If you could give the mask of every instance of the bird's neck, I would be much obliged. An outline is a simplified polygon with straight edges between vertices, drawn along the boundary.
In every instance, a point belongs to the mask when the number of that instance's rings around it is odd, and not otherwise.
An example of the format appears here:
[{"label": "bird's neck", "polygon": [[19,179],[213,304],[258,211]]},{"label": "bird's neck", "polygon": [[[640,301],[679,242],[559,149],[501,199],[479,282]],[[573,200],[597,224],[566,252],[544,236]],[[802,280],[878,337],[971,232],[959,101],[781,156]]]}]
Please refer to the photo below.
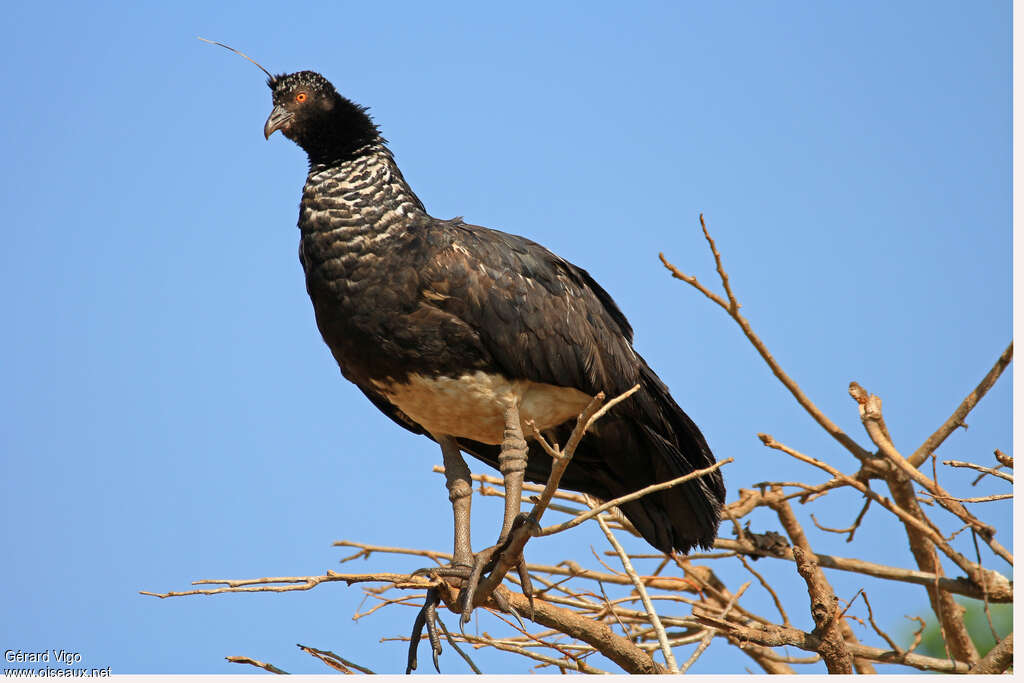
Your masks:
[{"label": "bird's neck", "polygon": [[352,237],[364,235],[375,237],[404,230],[427,216],[424,206],[408,185],[383,141],[376,141],[361,148],[346,159],[330,163],[311,163],[301,202],[299,226],[303,233],[346,232]]}]

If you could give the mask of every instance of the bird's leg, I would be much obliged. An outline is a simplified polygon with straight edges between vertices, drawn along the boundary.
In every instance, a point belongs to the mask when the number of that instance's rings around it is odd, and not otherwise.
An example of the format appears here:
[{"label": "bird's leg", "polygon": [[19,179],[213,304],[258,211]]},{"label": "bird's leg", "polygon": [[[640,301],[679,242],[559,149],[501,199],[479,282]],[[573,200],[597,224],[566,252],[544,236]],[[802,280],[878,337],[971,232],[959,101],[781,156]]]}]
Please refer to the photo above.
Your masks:
[{"label": "bird's leg", "polygon": [[[505,496],[504,518],[501,533],[497,545],[476,554],[472,573],[463,588],[463,610],[460,625],[468,623],[476,596],[476,589],[483,575],[492,570],[510,541],[510,533],[516,524],[522,524],[528,520],[519,519],[524,477],[528,455],[528,447],[523,435],[518,406],[513,402],[503,408],[504,429],[498,466],[504,478]],[[522,555],[509,563],[517,568],[524,594],[530,598],[532,608],[532,588]],[[504,599],[496,593],[491,594],[505,611]],[[514,615],[519,619],[519,615],[509,608]]]},{"label": "bird's leg", "polygon": [[462,456],[458,444],[452,436],[445,436],[440,439],[445,470],[446,484],[453,509],[454,523],[454,543],[452,565],[471,567],[473,563],[470,535],[470,517],[472,493],[471,473]]},{"label": "bird's leg", "polygon": [[498,543],[506,539],[514,521],[520,510],[524,476],[527,463],[527,444],[523,435],[518,406],[511,402],[504,410],[504,430],[499,459],[499,468],[503,476],[505,491],[505,504],[503,525]]},{"label": "bird's leg", "polygon": [[[474,560],[471,547],[470,532],[470,519],[472,488],[470,471],[462,456],[458,445],[453,437],[446,435],[438,438],[442,451],[447,487],[453,510],[455,531],[452,563],[449,567],[424,570],[437,576],[454,576],[466,579],[471,574]],[[431,647],[434,666],[439,671],[438,657],[442,652],[436,626],[436,608],[441,599],[436,588],[430,588],[427,593],[425,603],[416,617],[410,642],[406,674],[416,669],[418,644],[425,625]]]}]

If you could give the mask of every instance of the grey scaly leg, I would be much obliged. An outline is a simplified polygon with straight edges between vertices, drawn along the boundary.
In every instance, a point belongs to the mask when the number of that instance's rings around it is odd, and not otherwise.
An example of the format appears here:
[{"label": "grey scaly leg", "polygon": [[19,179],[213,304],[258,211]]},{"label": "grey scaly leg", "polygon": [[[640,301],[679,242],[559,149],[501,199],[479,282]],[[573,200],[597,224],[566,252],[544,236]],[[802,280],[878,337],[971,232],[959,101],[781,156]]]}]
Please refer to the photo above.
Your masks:
[{"label": "grey scaly leg", "polygon": [[503,524],[500,539],[506,539],[515,518],[520,512],[524,475],[527,462],[527,444],[523,436],[518,407],[514,403],[504,408],[503,415],[505,424],[499,459],[499,468],[503,476],[505,489],[505,504]]},{"label": "grey scaly leg", "polygon": [[[436,437],[441,446],[445,470],[446,484],[453,510],[455,532],[452,563],[447,572],[440,570],[437,575],[448,575],[467,576],[474,564],[470,536],[470,519],[472,488],[470,471],[462,456],[458,444],[452,436]],[[427,593],[425,603],[416,618],[410,640],[406,675],[417,668],[417,651],[423,628],[427,630],[435,668],[440,674],[438,658],[442,651],[436,625],[436,609],[441,600],[436,588],[430,588]]]},{"label": "grey scaly leg", "polygon": [[452,436],[444,436],[439,439],[442,450],[446,480],[446,484],[453,509],[454,523],[454,544],[452,565],[472,567],[473,563],[470,535],[470,518],[472,487],[470,471],[462,456],[458,444]]}]

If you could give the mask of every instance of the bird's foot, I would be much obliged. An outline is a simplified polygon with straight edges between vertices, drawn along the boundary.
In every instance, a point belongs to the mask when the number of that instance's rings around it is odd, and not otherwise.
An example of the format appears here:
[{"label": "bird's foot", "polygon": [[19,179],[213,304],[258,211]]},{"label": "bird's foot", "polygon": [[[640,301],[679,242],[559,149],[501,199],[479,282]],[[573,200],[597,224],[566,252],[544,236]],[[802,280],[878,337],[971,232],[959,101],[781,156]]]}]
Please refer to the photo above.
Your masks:
[{"label": "bird's foot", "polygon": [[[425,601],[415,620],[410,640],[406,674],[410,673],[417,668],[417,652],[424,627],[431,647],[433,663],[439,674],[439,657],[442,652],[439,635],[437,629],[437,608],[441,601],[441,593],[438,588],[433,587],[428,589]],[[468,564],[459,563],[446,566],[436,566],[421,568],[412,572],[409,576],[428,576],[436,578],[451,578],[460,579],[459,585],[463,584],[471,575],[473,567]]]},{"label": "bird's foot", "polygon": [[[459,603],[463,605],[461,615],[469,614],[465,608],[466,600],[473,600],[481,579],[495,564],[492,560],[497,556],[495,552],[508,545],[501,543],[474,555],[474,565],[463,564],[435,567],[428,567],[415,570],[410,576],[428,576],[436,578],[453,579],[460,580],[451,583],[460,590]],[[493,598],[500,610],[513,614],[523,627],[522,618],[500,593],[492,593],[489,597]],[[532,612],[532,586],[523,561],[516,565],[522,581],[525,576],[525,592],[530,599]]]},{"label": "bird's foot", "polygon": [[[518,573],[523,594],[528,598],[530,606],[530,620],[534,618],[534,609],[532,585],[522,552],[525,541],[532,533],[537,524],[530,516],[524,513],[516,517],[508,533],[493,546],[475,554],[473,567],[463,583],[460,597],[462,610],[460,621],[460,630],[469,622],[475,605],[484,603],[490,596],[501,610],[512,614],[518,620],[520,627],[526,629],[518,613],[501,593],[495,590],[508,570],[514,567]],[[500,575],[495,577],[496,570]]]}]

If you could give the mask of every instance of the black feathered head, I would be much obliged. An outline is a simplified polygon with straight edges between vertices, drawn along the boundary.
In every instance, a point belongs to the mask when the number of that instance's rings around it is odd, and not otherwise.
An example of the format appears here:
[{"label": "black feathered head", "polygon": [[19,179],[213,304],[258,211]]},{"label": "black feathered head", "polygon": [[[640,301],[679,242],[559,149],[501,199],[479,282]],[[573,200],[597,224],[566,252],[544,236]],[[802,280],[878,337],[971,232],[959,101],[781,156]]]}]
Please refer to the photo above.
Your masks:
[{"label": "black feathered head", "polygon": [[294,73],[269,77],[267,82],[272,91],[273,109],[264,126],[265,138],[278,130],[305,150],[312,162],[336,160],[379,138],[379,132],[364,108],[338,94],[333,85],[317,72],[302,71]]},{"label": "black feathered head", "polygon": [[223,47],[248,60],[268,75],[267,83],[272,92],[274,107],[264,126],[264,133],[267,140],[276,129],[295,142],[307,152],[311,163],[336,161],[346,157],[359,148],[374,141],[383,141],[376,126],[367,113],[367,109],[339,95],[331,83],[317,72],[305,71],[288,74],[274,75],[249,56],[225,44],[199,37],[202,41]]}]

